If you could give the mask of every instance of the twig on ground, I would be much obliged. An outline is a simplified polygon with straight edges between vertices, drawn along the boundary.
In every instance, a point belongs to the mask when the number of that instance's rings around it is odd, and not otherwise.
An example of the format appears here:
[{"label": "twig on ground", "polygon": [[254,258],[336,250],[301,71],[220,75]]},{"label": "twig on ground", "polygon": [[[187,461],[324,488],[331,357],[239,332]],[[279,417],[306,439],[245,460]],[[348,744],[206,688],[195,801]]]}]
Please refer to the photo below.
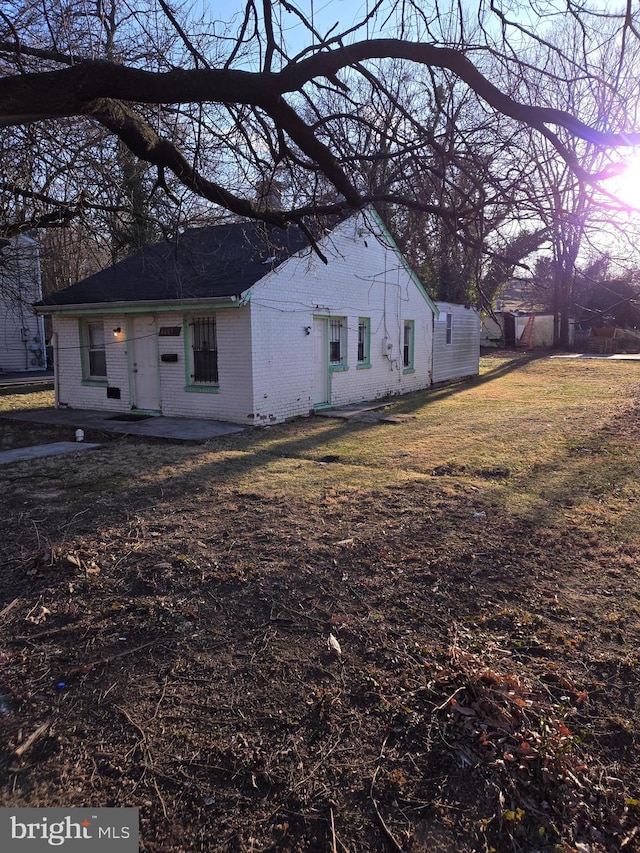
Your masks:
[{"label": "twig on ground", "polygon": [[306,775],[293,786],[292,790],[296,790],[313,778],[320,767],[324,765],[328,757],[340,744],[342,740],[343,732],[341,729],[333,744],[322,754],[320,759]]},{"label": "twig on ground", "polygon": [[445,709],[457,695],[466,689],[466,685],[458,688],[440,705],[434,708],[432,713],[436,713]]},{"label": "twig on ground", "polygon": [[166,804],[158,786],[156,779],[154,777],[153,781],[153,785],[161,805],[163,813],[165,819],[169,816],[167,811]]},{"label": "twig on ground", "polygon": [[[392,849],[398,853],[404,853],[403,849],[385,822],[381,814],[376,800],[374,796],[375,781],[380,767],[379,762],[374,772],[371,782],[369,794],[375,812],[385,837]],[[378,758],[378,762],[384,757],[384,753],[388,738],[388,734],[384,739]]]},{"label": "twig on ground", "polygon": [[334,818],[333,808],[330,808],[330,817],[331,839],[331,853],[337,853],[336,838]]},{"label": "twig on ground", "polygon": [[19,602],[20,600],[19,598],[15,598],[15,599],[3,608],[0,612],[0,619],[5,617]]},{"label": "twig on ground", "polygon": [[133,728],[137,731],[140,736],[140,740],[138,744],[144,754],[144,770],[136,786],[142,781],[148,770],[153,773],[152,783],[161,805],[164,817],[168,818],[168,813],[165,801],[160,790],[155,777],[163,774],[158,771],[155,766],[152,757],[151,752],[145,731],[131,716],[129,712],[122,706],[116,705],[117,710],[121,712]]},{"label": "twig on ground", "polygon": [[11,642],[27,642],[60,635],[69,634],[87,627],[87,623],[75,623],[75,624],[58,627],[28,635],[18,635],[12,638],[9,638]]},{"label": "twig on ground", "polygon": [[398,842],[393,835],[382,817],[375,799],[371,795],[371,800],[377,817],[384,834],[392,849],[396,851],[396,853],[405,853],[402,847]]},{"label": "twig on ground", "polygon": [[124,715],[133,728],[139,733],[142,743],[146,744],[147,741],[146,734],[140,725],[134,721],[127,710],[119,705],[114,706]]},{"label": "twig on ground", "polygon": [[141,645],[107,657],[102,658],[84,665],[72,668],[68,671],[67,675],[74,675],[87,673],[96,666],[106,665],[117,659],[127,656],[161,642],[161,639],[157,639]]},{"label": "twig on ground", "polygon": [[167,687],[167,678],[165,677],[161,694],[156,705],[152,719],[156,719],[157,717],[160,706],[165,696],[166,691]]},{"label": "twig on ground", "polygon": [[52,724],[52,721],[47,721],[41,725],[21,744],[13,752],[14,756],[19,758],[47,731]]}]

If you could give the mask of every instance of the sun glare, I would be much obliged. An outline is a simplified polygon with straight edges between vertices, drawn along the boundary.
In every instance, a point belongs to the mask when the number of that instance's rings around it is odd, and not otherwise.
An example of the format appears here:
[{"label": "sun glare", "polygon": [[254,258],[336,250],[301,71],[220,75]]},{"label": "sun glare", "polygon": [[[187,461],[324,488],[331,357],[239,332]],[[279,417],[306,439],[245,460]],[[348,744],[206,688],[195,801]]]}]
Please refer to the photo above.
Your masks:
[{"label": "sun glare", "polygon": [[636,210],[640,210],[640,153],[633,153],[625,162],[620,164],[620,169],[618,174],[609,181],[607,181],[607,190],[616,196],[625,205]]}]

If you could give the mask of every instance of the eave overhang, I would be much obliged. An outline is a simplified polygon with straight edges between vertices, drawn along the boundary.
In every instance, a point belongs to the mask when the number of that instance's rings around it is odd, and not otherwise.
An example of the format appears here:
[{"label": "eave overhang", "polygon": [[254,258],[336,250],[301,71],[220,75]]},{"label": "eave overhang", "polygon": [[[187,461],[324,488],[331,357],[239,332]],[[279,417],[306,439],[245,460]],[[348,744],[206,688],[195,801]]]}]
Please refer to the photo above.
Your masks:
[{"label": "eave overhang", "polygon": [[132,302],[126,301],[56,305],[33,305],[37,314],[69,314],[75,316],[89,315],[124,314],[159,313],[230,308],[238,308],[246,301],[235,295],[223,297],[211,297],[204,299],[182,299],[169,302],[152,300]]}]

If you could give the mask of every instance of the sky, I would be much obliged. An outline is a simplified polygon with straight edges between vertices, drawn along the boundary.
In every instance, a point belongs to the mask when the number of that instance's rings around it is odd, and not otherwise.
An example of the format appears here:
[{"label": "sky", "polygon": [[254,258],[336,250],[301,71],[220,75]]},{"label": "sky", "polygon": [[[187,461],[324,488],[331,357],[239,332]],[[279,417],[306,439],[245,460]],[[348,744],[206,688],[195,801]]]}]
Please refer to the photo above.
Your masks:
[{"label": "sky", "polygon": [[[375,0],[296,0],[295,5],[313,21],[315,27],[323,36],[337,25],[335,32],[341,32],[365,17],[370,6],[374,5]],[[216,20],[227,23],[237,17],[237,24],[241,22],[245,7],[243,0],[197,0],[194,10],[198,9],[203,19]],[[294,15],[290,15],[280,7],[277,12],[285,28],[289,42],[294,43],[298,32],[301,46],[308,44],[304,28]],[[369,37],[382,34],[375,32],[372,25],[368,32]],[[359,37],[366,37],[367,33],[364,29]],[[262,6],[259,1],[256,6]],[[393,0],[389,0],[390,7]]]}]

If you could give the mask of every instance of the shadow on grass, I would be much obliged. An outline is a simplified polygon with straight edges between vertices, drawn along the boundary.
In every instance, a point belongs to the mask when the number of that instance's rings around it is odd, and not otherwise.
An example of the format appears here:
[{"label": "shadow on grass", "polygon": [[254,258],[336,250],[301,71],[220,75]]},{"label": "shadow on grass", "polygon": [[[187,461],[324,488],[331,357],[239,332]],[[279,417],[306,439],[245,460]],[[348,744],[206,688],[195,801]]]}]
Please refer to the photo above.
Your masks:
[{"label": "shadow on grass", "polygon": [[536,463],[525,478],[513,485],[511,496],[517,503],[519,499],[526,501],[527,507],[522,513],[532,528],[540,528],[566,524],[568,517],[574,526],[580,523],[585,530],[606,528],[614,538],[625,535],[621,531],[631,531],[634,538],[640,531],[636,506],[639,496],[637,472],[637,451],[631,436],[627,449],[615,446],[616,442],[609,439],[607,432],[610,426],[615,424],[620,416],[616,415],[606,423],[564,439],[555,458]]},{"label": "shadow on grass", "polygon": [[477,388],[500,379],[513,372],[528,365],[533,361],[546,357],[546,356],[526,354],[528,355],[518,355],[481,374],[460,380],[455,380],[437,385],[427,389],[404,396],[392,401],[393,411],[408,413],[424,406],[444,400],[472,388]]},{"label": "shadow on grass", "polygon": [[49,391],[53,391],[53,382],[50,380],[36,383],[18,384],[0,386],[0,397],[15,396],[27,396],[36,393],[40,393]]},{"label": "shadow on grass", "polygon": [[[171,494],[183,489],[189,491],[194,478],[211,486],[227,484],[235,479],[245,479],[253,473],[266,468],[277,459],[299,459],[314,464],[333,464],[362,465],[350,451],[342,452],[333,446],[343,443],[351,446],[369,436],[372,430],[395,430],[396,425],[371,421],[312,418],[305,422],[301,435],[300,420],[210,440],[196,448],[196,459],[201,449],[204,458],[210,452],[236,452],[232,458],[210,460],[202,458],[188,474],[167,471],[162,478],[162,488],[170,490]],[[410,413],[451,397],[499,380],[533,361],[536,356],[518,354],[499,363],[481,375],[394,399],[390,403],[393,411]],[[132,486],[128,493],[140,496],[147,491],[152,494],[159,487],[157,482],[149,488]],[[144,446],[149,440],[132,437],[133,441]],[[30,393],[27,388],[18,388],[20,394]],[[321,454],[326,447],[326,455]]]},{"label": "shadow on grass", "polygon": [[[319,433],[293,440],[286,440],[287,423],[268,429],[283,432],[283,439],[274,442],[270,431],[262,435],[254,433],[239,435],[235,443],[240,450],[245,444],[253,445],[254,449],[252,456],[267,458],[279,457],[292,458],[303,457],[311,451],[324,444],[328,445],[334,440],[349,434],[370,431],[372,427],[378,428],[384,425],[375,420],[358,420],[353,418],[348,420],[336,419],[335,425],[329,428],[320,428]],[[394,413],[410,413],[456,395],[500,379],[534,360],[536,356],[516,356],[481,375],[404,395],[390,401],[389,405]],[[229,442],[225,441],[223,446],[229,447]],[[323,417],[322,422],[330,419]]]},{"label": "shadow on grass", "polygon": [[[240,490],[236,496],[222,495],[221,507],[227,500],[251,507],[254,500],[281,510],[283,517],[294,507],[302,494],[304,479],[313,468],[301,469],[298,492],[292,491],[290,504],[286,495],[271,496],[259,481],[260,475],[268,476],[269,465],[280,459],[298,459],[317,466],[320,487],[337,488],[362,476],[364,491],[383,492],[390,481],[383,477],[373,481],[370,472],[347,471],[344,465],[363,465],[352,461],[348,454],[322,457],[318,451],[349,438],[376,440],[370,429],[395,430],[394,425],[318,418],[309,422],[301,438],[299,422],[217,439],[195,449],[188,471],[175,471],[168,460],[152,468],[152,482],[123,484],[119,497],[106,487],[104,502],[96,501],[94,509],[73,515],[70,524],[56,524],[66,537],[72,521],[75,536],[103,525],[101,506],[105,507],[109,525],[115,528],[134,512],[152,519],[156,514],[177,515],[196,509],[201,493],[214,509],[217,505],[216,490]],[[469,511],[453,523],[473,525],[471,510],[487,510],[487,516],[507,514],[525,525],[528,531],[567,526],[567,513],[576,515],[576,524],[586,531],[590,523],[601,524],[606,520],[608,503],[613,487],[635,493],[635,454],[631,453],[622,459],[608,454],[606,429],[615,424],[615,418],[559,442],[557,455],[551,460],[542,460],[519,481],[511,480],[503,493],[507,504],[500,497],[490,513],[488,507],[492,497],[489,493],[459,499]],[[520,357],[501,364],[477,378],[410,396],[421,398],[411,402],[414,409],[501,378],[532,360]],[[616,527],[634,523],[635,502],[617,508]],[[446,526],[443,520],[438,529],[442,542],[446,543]],[[255,520],[255,533],[265,524],[258,511]],[[437,494],[429,484],[421,500]],[[51,545],[57,545],[61,534],[52,534]],[[589,503],[602,510],[594,518]],[[400,488],[413,489],[414,485],[393,486],[393,494]],[[624,425],[619,425],[615,435],[625,435]],[[211,452],[231,455],[211,458]],[[258,554],[262,547],[258,539],[254,545]],[[96,484],[98,492],[105,484],[102,479]],[[144,448],[147,440],[134,443]],[[219,522],[212,517],[211,524],[214,528]],[[416,513],[421,514],[418,497]],[[252,488],[252,475],[257,485]],[[77,509],[72,503],[69,511]]]}]

